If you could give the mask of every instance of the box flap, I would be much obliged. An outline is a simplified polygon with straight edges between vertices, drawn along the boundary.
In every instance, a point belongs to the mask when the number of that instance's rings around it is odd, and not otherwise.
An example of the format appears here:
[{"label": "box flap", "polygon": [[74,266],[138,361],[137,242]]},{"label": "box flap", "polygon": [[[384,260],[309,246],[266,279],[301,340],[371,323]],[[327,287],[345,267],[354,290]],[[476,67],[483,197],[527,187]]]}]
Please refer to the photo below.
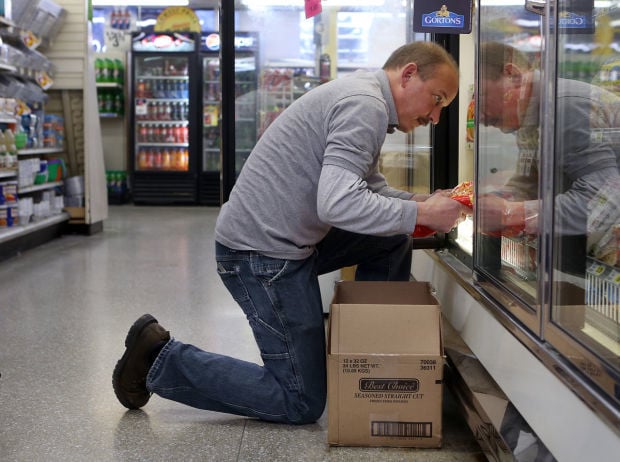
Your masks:
[{"label": "box flap", "polygon": [[440,312],[438,306],[380,305],[338,305],[338,330],[332,330],[330,344],[332,353],[347,354],[398,354],[441,355],[440,322]]},{"label": "box flap", "polygon": [[431,294],[429,283],[405,282],[362,282],[344,281],[337,284],[330,319],[329,351],[333,354],[395,354],[442,355],[441,332],[441,314],[438,302]]},{"label": "box flap", "polygon": [[346,304],[377,304],[400,305],[439,305],[438,301],[432,294],[431,287],[428,282],[412,281],[338,281],[335,286],[333,303]]}]

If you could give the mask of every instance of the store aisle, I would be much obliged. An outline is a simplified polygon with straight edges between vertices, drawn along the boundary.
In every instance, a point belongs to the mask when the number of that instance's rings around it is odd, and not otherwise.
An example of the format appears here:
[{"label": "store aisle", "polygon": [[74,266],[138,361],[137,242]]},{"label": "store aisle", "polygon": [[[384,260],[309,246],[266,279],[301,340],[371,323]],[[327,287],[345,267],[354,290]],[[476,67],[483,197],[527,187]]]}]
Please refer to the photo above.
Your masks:
[{"label": "store aisle", "polygon": [[232,461],[429,461],[480,462],[486,460],[462,417],[458,413],[449,395],[445,395],[444,448],[437,450],[362,448],[330,448],[326,443],[327,422],[325,414],[315,425],[298,427],[270,424],[223,414],[198,410],[155,397],[140,411],[128,411],[117,402],[111,386],[112,369],[124,350],[123,342],[129,326],[143,313],[150,312],[177,338],[209,350],[257,361],[259,356],[244,317],[219,280],[214,267],[213,231],[218,209],[194,207],[136,207],[130,205],[111,208],[102,233],[92,236],[68,235],[0,264],[0,458],[4,461]]}]

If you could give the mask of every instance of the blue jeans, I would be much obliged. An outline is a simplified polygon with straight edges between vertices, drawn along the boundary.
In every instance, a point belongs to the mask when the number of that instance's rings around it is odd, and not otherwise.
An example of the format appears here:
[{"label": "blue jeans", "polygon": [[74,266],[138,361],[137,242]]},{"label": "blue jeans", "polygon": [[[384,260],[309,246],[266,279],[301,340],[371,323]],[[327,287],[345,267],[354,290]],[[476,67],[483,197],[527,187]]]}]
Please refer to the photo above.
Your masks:
[{"label": "blue jeans", "polygon": [[147,379],[147,388],[157,395],[198,408],[252,417],[275,422],[302,424],[315,422],[323,413],[326,399],[326,366],[325,331],[318,275],[357,264],[356,280],[409,280],[411,264],[411,239],[406,235],[387,237],[364,236],[334,229],[325,238],[311,257],[303,260],[285,260],[267,257],[253,251],[238,251],[216,243],[217,270],[227,288],[244,312],[252,329],[263,361],[261,365],[201,350],[194,346],[171,339],[161,351],[150,370]]}]

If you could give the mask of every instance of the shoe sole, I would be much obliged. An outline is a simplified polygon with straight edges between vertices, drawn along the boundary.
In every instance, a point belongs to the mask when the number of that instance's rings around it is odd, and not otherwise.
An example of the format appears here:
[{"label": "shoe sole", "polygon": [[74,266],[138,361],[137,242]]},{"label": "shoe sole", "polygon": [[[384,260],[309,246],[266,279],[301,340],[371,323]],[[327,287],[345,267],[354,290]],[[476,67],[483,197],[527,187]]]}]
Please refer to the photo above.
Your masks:
[{"label": "shoe sole", "polygon": [[139,336],[145,327],[153,323],[159,322],[152,315],[146,314],[135,321],[128,333],[125,340],[125,345],[126,349],[123,355],[114,368],[112,382],[114,391],[117,398],[121,403],[121,404],[129,409],[138,409],[142,406],[137,406],[125,400],[119,386],[120,377],[125,367],[129,354],[130,349],[134,346]]}]

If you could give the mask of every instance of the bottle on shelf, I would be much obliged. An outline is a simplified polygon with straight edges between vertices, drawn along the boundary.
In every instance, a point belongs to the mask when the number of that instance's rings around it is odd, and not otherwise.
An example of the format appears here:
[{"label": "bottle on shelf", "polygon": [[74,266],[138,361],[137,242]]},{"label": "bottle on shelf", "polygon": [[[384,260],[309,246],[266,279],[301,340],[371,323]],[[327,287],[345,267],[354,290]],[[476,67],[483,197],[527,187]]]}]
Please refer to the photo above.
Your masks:
[{"label": "bottle on shelf", "polygon": [[103,82],[103,73],[104,63],[102,59],[100,58],[96,58],[95,61],[95,79],[97,83]]},{"label": "bottle on shelf", "polygon": [[116,91],[114,97],[114,110],[113,112],[117,115],[123,115],[124,111],[124,102],[122,93],[120,91]]},{"label": "bottle on shelf", "polygon": [[9,168],[10,166],[10,159],[6,152],[6,148],[3,142],[1,145],[0,143],[0,169],[5,168]]},{"label": "bottle on shelf", "polygon": [[17,162],[17,151],[14,134],[11,129],[6,129],[3,134],[5,147],[5,161],[4,163],[6,168],[12,168],[16,166]]}]

